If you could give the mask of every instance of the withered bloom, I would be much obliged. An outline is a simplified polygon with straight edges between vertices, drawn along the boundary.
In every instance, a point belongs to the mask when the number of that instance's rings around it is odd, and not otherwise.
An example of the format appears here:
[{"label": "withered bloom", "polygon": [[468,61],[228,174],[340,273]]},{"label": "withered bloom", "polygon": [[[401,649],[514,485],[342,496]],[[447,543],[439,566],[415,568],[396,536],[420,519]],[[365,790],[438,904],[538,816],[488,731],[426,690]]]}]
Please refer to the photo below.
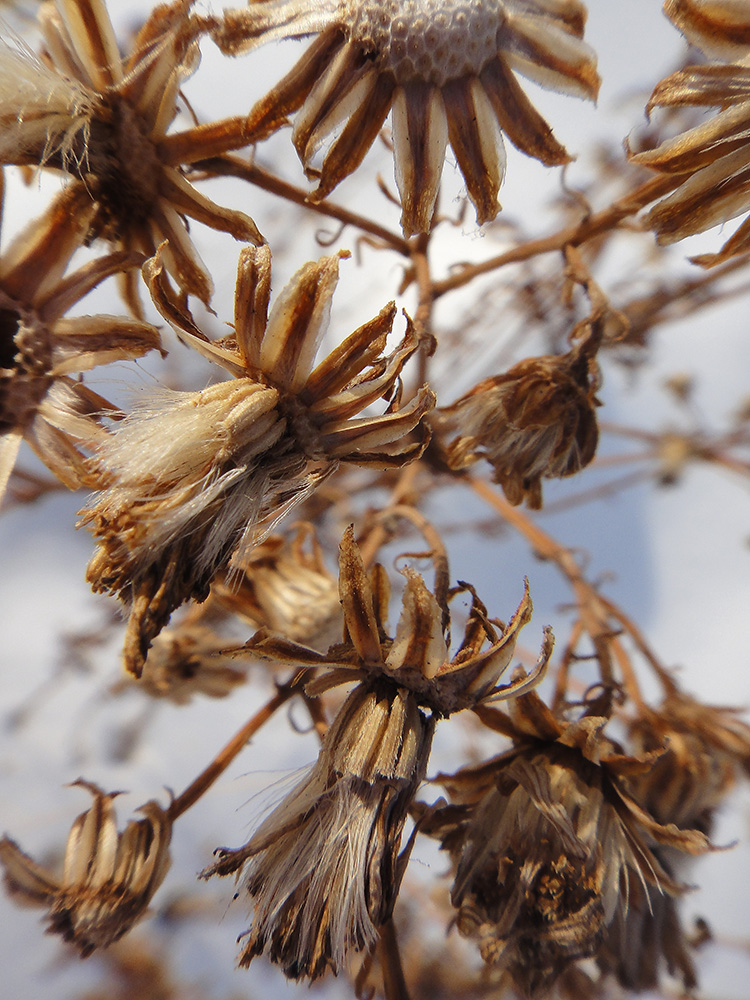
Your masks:
[{"label": "withered bloom", "polygon": [[579,343],[564,356],[547,355],[523,360],[501,375],[485,379],[454,404],[435,412],[434,424],[442,439],[442,455],[452,470],[465,469],[483,457],[493,466],[495,482],[501,484],[508,501],[516,506],[525,500],[533,510],[542,507],[542,479],[566,477],[575,474],[593,459],[598,441],[598,429],[595,411],[599,374],[591,339]]},{"label": "withered bloom", "polygon": [[533,691],[518,697],[499,728],[515,739],[513,749],[482,766],[439,777],[450,793],[452,805],[438,809],[423,828],[439,838],[452,855],[456,871],[452,893],[460,933],[477,940],[484,961],[505,968],[518,988],[527,995],[542,995],[575,960],[597,955],[611,921],[625,916],[632,895],[655,888],[660,893],[676,894],[682,890],[657,860],[652,844],[668,845],[682,852],[701,853],[709,847],[702,832],[659,823],[628,794],[627,779],[650,768],[651,757],[626,757],[603,733],[605,718],[585,717],[568,724],[558,721]]},{"label": "withered bloom", "polygon": [[[740,719],[738,710],[703,705],[674,687],[656,709],[643,709],[630,725],[629,735],[636,752],[657,754],[649,770],[631,777],[629,789],[634,799],[660,823],[695,828],[708,835],[711,831],[715,810],[732,790],[739,770],[750,774],[750,727]],[[612,973],[625,988],[641,990],[658,988],[662,966],[681,979],[687,990],[696,987],[697,978],[686,935],[681,924],[676,900],[642,885],[631,896],[628,910],[620,913],[610,926],[596,961],[604,971]],[[686,856],[664,844],[655,851],[664,869],[672,874],[682,874],[686,866]]]},{"label": "withered bloom", "polygon": [[266,628],[297,641],[305,642],[319,648],[327,648],[341,632],[341,612],[337,581],[326,565],[312,524],[302,522],[292,538],[273,534],[233,563],[232,570],[219,575],[211,589],[211,594],[218,604],[249,622],[257,629]]},{"label": "withered bloom", "polygon": [[318,761],[310,773],[269,816],[246,845],[236,850],[220,849],[220,858],[204,875],[241,873],[254,904],[253,924],[239,961],[244,966],[264,951],[293,978],[317,978],[329,966],[338,973],[353,950],[369,950],[376,941],[378,929],[391,914],[409,852],[398,853],[407,812],[425,772],[436,719],[466,707],[510,696],[537,683],[543,674],[553,645],[548,630],[539,663],[532,676],[502,687],[497,681],[510,662],[518,633],[531,615],[528,593],[502,634],[498,634],[475,595],[464,640],[453,660],[449,657],[444,610],[418,574],[408,571],[402,611],[394,639],[389,636],[384,619],[388,605],[388,582],[382,567],[375,567],[369,579],[350,528],[341,543],[339,585],[345,621],[345,641],[331,647],[326,655],[262,631],[242,648],[278,661],[328,670],[309,682],[306,690],[313,695],[339,684],[359,680],[325,735]]},{"label": "withered bloom", "polygon": [[[430,230],[446,148],[450,142],[481,225],[497,216],[497,197],[505,167],[502,131],[521,150],[549,165],[565,164],[570,158],[524,93],[515,76],[515,71],[550,89],[594,100],[599,84],[594,54],[582,40],[587,9],[577,0],[321,0],[268,0],[251,4],[249,10],[227,12],[215,38],[225,51],[232,53],[268,40],[318,35],[294,68],[251,111],[247,125],[256,141],[276,131],[295,111],[293,142],[308,173],[320,179],[310,199],[321,200],[358,167],[392,109],[395,172],[402,203],[402,225],[406,235]],[[312,168],[316,151],[330,141],[320,172]]]},{"label": "withered bloom", "polygon": [[[652,208],[646,217],[647,224],[655,230],[659,243],[669,244],[719,225],[742,214],[750,208],[750,141],[747,136],[750,119],[750,9],[746,4],[723,0],[667,0],[664,11],[689,40],[712,57],[726,61],[721,63],[687,67],[662,80],[654,90],[646,108],[692,106],[721,108],[715,116],[651,150],[632,156],[633,161],[667,174],[683,175],[675,191]],[[705,266],[712,266],[750,249],[750,219],[746,219],[718,253],[701,255],[692,259]]]},{"label": "withered bloom", "polygon": [[76,250],[82,246],[93,211],[90,201],[81,191],[65,190],[44,214],[21,231],[0,257],[0,500],[4,493],[22,440],[26,440],[45,464],[72,490],[82,486],[88,479],[79,445],[89,444],[104,433],[95,417],[112,406],[71,375],[114,361],[137,358],[160,346],[159,334],[153,326],[139,321],[105,315],[65,317],[66,312],[104,279],[141,260],[121,252],[96,260],[69,274],[65,273]]},{"label": "withered bloom", "polygon": [[258,829],[244,848],[219,850],[220,860],[204,873],[205,877],[243,872],[244,883],[255,904],[253,924],[238,960],[243,968],[265,950],[290,978],[318,978],[329,966],[338,973],[352,951],[369,951],[377,941],[377,929],[391,914],[406,861],[398,855],[408,808],[425,773],[435,721],[424,714],[409,694],[390,685],[358,686],[350,695],[327,732],[316,765]]},{"label": "withered bloom", "polygon": [[22,902],[48,908],[49,932],[58,934],[76,946],[83,957],[118,940],[142,917],[168,871],[171,824],[167,813],[153,799],[140,808],[145,818],[130,821],[122,833],[118,833],[113,802],[118,793],[105,794],[96,785],[80,780],[75,784],[88,790],[95,799],[90,808],[75,820],[68,839],[62,876],[56,876],[35,862],[7,837],[0,840],[0,861],[4,867],[6,887]]},{"label": "withered bloom", "polygon": [[[104,0],[54,0],[41,6],[39,21],[44,43],[40,58],[3,43],[0,49],[0,163],[60,168],[77,179],[72,184],[93,199],[96,209],[89,220],[88,238],[102,237],[118,248],[151,256],[162,241],[168,240],[164,263],[184,291],[209,301],[213,284],[189,236],[184,222],[185,215],[241,240],[263,240],[251,219],[239,211],[221,208],[196,190],[184,176],[180,168],[197,160],[245,145],[244,119],[229,120],[167,134],[176,116],[179,88],[198,66],[200,21],[189,13],[193,0],[158,5],[139,33],[129,55],[122,58]],[[130,269],[126,288],[128,304],[137,311],[136,272]]]},{"label": "withered bloom", "polygon": [[[426,387],[399,410],[400,370],[418,345],[410,323],[404,340],[388,357],[383,353],[396,311],[393,303],[356,331],[315,368],[314,358],[327,324],[333,292],[338,279],[338,256],[305,265],[282,292],[268,317],[271,269],[267,247],[243,249],[239,261],[234,335],[220,342],[208,342],[171,289],[159,255],[143,269],[156,305],[187,342],[234,377],[197,392],[161,391],[123,420],[98,448],[90,466],[104,491],[81,513],[99,542],[99,550],[88,566],[88,579],[95,590],[118,594],[130,610],[124,658],[129,670],[139,674],[150,642],[166,623],[172,611],[189,598],[204,600],[215,573],[226,568],[235,552],[246,552],[286,510],[306,495],[342,461],[381,467],[401,466],[423,452],[428,431],[410,437],[435,399]],[[383,416],[355,416],[382,397],[392,400]]]}]

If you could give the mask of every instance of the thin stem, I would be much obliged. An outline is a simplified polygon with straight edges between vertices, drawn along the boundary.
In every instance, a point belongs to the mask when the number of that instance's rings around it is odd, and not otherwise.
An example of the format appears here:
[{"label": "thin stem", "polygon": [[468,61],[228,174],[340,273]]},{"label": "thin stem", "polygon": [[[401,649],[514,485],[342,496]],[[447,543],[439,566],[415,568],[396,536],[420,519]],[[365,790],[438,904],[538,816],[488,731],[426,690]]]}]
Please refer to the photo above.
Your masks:
[{"label": "thin stem", "polygon": [[199,800],[244,748],[252,737],[271,717],[277,710],[297,692],[305,675],[304,672],[299,672],[290,683],[279,687],[278,691],[235,735],[218,754],[211,763],[171,804],[168,811],[169,819],[173,822]]},{"label": "thin stem", "polygon": [[408,988],[405,980],[395,927],[392,918],[381,926],[378,947],[384,982],[384,991],[386,1000],[410,1000]]},{"label": "thin stem", "polygon": [[371,565],[381,547],[389,538],[391,533],[388,526],[388,514],[393,508],[409,503],[409,498],[415,495],[415,482],[420,472],[420,462],[414,462],[409,465],[400,473],[392,494],[390,502],[378,515],[377,521],[364,538],[358,542],[363,561],[366,567]]},{"label": "thin stem", "polygon": [[346,225],[351,225],[381,240],[390,247],[405,256],[411,256],[410,244],[407,240],[369,219],[327,201],[316,203],[308,201],[309,193],[277,177],[253,163],[234,156],[221,156],[198,161],[194,164],[195,168],[211,175],[230,176],[245,180],[281,198],[304,207],[312,212],[335,219]]},{"label": "thin stem", "polygon": [[549,236],[529,241],[486,261],[466,266],[443,280],[433,284],[433,298],[437,299],[448,292],[467,284],[479,275],[487,273],[509,264],[522,262],[542,254],[561,250],[568,245],[578,246],[599,235],[618,226],[623,220],[635,214],[646,205],[670,191],[685,179],[680,176],[659,176],[650,180],[600,212],[586,217],[580,221]]},{"label": "thin stem", "polygon": [[418,358],[418,368],[417,385],[422,387],[428,380],[428,359],[434,353],[436,342],[432,329],[432,314],[434,298],[433,285],[428,255],[430,234],[421,234],[412,241],[412,262],[418,294],[418,304],[414,319],[415,328],[420,339],[420,350]]}]

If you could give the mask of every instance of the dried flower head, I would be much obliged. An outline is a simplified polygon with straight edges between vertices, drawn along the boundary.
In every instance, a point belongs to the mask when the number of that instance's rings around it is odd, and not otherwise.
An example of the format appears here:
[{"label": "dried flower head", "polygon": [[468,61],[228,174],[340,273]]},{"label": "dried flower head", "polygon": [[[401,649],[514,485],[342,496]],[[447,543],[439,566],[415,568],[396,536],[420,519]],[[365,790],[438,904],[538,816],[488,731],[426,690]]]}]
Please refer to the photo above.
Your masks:
[{"label": "dried flower head", "polygon": [[398,854],[408,809],[426,769],[435,721],[422,713],[411,695],[390,685],[360,685],[350,694],[326,734],[316,765],[262,824],[247,844],[237,850],[219,849],[219,860],[203,873],[205,877],[241,873],[254,904],[253,924],[239,959],[244,967],[265,950],[290,978],[318,978],[330,966],[336,973],[345,966],[351,951],[370,951],[377,941],[377,930],[391,915],[406,859]]},{"label": "dried flower head", "polygon": [[598,429],[595,412],[599,375],[591,340],[585,340],[563,356],[542,356],[521,361],[504,374],[483,380],[454,404],[435,412],[434,423],[445,443],[440,450],[450,469],[462,470],[483,457],[494,467],[494,481],[500,483],[510,503],[516,505],[525,500],[533,510],[542,507],[542,478],[560,478],[575,474],[593,459],[598,441]]},{"label": "dried flower head", "polygon": [[510,703],[510,718],[494,711],[490,723],[515,739],[513,749],[482,766],[438,778],[449,790],[453,804],[435,812],[423,828],[439,837],[452,856],[457,871],[452,891],[459,931],[477,940],[484,961],[506,968],[518,988],[528,995],[544,994],[574,960],[597,955],[609,923],[627,912],[630,898],[640,887],[675,894],[681,890],[650,849],[656,843],[697,854],[709,847],[702,833],[660,824],[628,794],[627,778],[650,768],[651,757],[627,757],[602,733],[607,719],[585,716],[571,724],[559,721],[532,690]]},{"label": "dried flower head", "polygon": [[[360,164],[392,107],[395,171],[402,204],[402,224],[405,234],[430,230],[447,144],[453,149],[480,224],[495,218],[498,208],[497,197],[505,166],[502,131],[524,152],[549,165],[566,163],[570,158],[518,84],[514,70],[547,88],[595,99],[599,83],[592,50],[581,41],[587,11],[577,0],[320,0],[264,0],[243,11],[229,11],[214,38],[229,53],[270,39],[319,35],[297,64],[251,111],[247,127],[256,140],[272,134],[295,112],[293,141],[306,170],[320,179],[311,200],[321,200]],[[334,135],[319,172],[311,167],[316,151]]]},{"label": "dried flower head", "polygon": [[44,215],[27,225],[0,257],[0,499],[5,491],[22,439],[26,441],[65,485],[74,490],[88,481],[83,458],[77,446],[92,442],[104,433],[95,418],[111,405],[71,375],[117,360],[137,358],[160,346],[159,334],[153,326],[140,321],[104,315],[65,317],[65,312],[104,279],[141,260],[120,252],[104,257],[65,275],[72,256],[82,246],[94,209],[82,192],[68,189],[55,199]]},{"label": "dried flower head", "polygon": [[7,837],[0,840],[0,861],[4,867],[6,886],[24,902],[48,908],[49,932],[59,934],[77,947],[83,957],[118,940],[141,918],[168,871],[171,824],[168,814],[153,799],[140,808],[145,819],[130,821],[123,832],[118,834],[113,800],[119,793],[104,794],[96,785],[80,780],[74,784],[89,791],[94,800],[90,808],[75,820],[68,839],[62,876],[55,876],[35,862]]},{"label": "dried flower head", "polygon": [[[189,237],[184,220],[185,215],[242,240],[263,240],[251,219],[237,210],[223,209],[198,192],[184,176],[180,168],[194,161],[247,144],[242,120],[230,120],[167,134],[176,116],[179,88],[198,65],[201,22],[189,13],[194,0],[158,5],[141,29],[128,56],[122,58],[104,0],[57,0],[43,4],[38,17],[45,45],[39,59],[23,48],[2,43],[0,50],[0,120],[3,124],[0,162],[60,168],[77,179],[73,185],[90,196],[97,208],[89,220],[88,238],[103,237],[119,248],[151,256],[162,241],[169,240],[164,253],[166,266],[184,291],[209,301],[212,282]],[[130,270],[126,288],[129,305],[137,311],[136,271]]]},{"label": "dried flower head", "polygon": [[255,906],[253,925],[239,962],[244,966],[265,950],[292,978],[320,976],[328,965],[337,973],[353,950],[370,950],[376,942],[377,928],[390,916],[409,852],[398,855],[407,810],[425,773],[435,720],[461,708],[500,698],[539,682],[553,644],[548,633],[535,675],[505,689],[496,682],[510,660],[518,633],[531,616],[528,595],[499,637],[475,595],[464,642],[456,656],[449,662],[444,611],[416,573],[408,572],[402,614],[393,640],[388,636],[384,620],[390,590],[382,568],[376,566],[369,581],[351,527],[341,542],[339,586],[345,621],[345,640],[321,654],[261,630],[244,648],[276,660],[309,667],[326,666],[328,671],[310,681],[305,689],[312,695],[355,679],[360,682],[348,697],[325,736],[320,756],[313,770],[274,811],[242,849],[220,851],[220,860],[204,874],[242,873]]},{"label": "dried flower head", "polygon": [[212,586],[211,594],[220,605],[249,622],[257,629],[266,628],[296,641],[307,642],[318,648],[327,648],[341,632],[341,611],[337,581],[326,565],[313,526],[309,522],[300,524],[292,538],[274,534],[245,554],[244,558],[234,561],[232,570],[221,574]]},{"label": "dried flower head", "polygon": [[[675,177],[676,190],[650,210],[645,221],[655,230],[659,243],[668,244],[705,231],[740,215],[750,209],[750,150],[747,127],[750,116],[750,7],[734,0],[666,0],[665,12],[689,40],[713,57],[732,61],[719,64],[689,66],[670,75],[657,85],[646,108],[649,112],[655,107],[717,107],[721,109],[715,116],[653,149],[633,156],[635,162]],[[699,255],[694,261],[710,267],[750,248],[750,220],[745,220],[718,253]]]},{"label": "dried flower head", "polygon": [[448,717],[455,712],[514,696],[537,685],[544,675],[554,642],[550,628],[546,628],[538,662],[530,675],[503,685],[498,682],[512,661],[519,632],[531,619],[532,606],[527,581],[523,599],[508,623],[498,628],[498,621],[489,619],[486,609],[469,584],[460,584],[451,594],[471,593],[472,603],[463,639],[457,652],[450,657],[450,615],[443,594],[438,596],[428,589],[422,576],[410,569],[404,569],[405,583],[401,613],[394,637],[390,636],[386,619],[390,597],[390,584],[382,566],[376,565],[368,576],[351,526],[341,540],[339,559],[339,594],[344,616],[345,640],[321,653],[262,629],[237,651],[246,651],[291,665],[329,668],[307,684],[307,692],[315,696],[336,685],[353,681],[386,681],[411,693],[418,703],[438,717]]},{"label": "dried flower head", "polygon": [[[338,274],[338,256],[305,265],[280,295],[269,317],[270,252],[266,247],[244,249],[239,260],[234,335],[221,342],[208,342],[171,289],[159,255],[143,269],[156,304],[184,340],[234,376],[198,392],[161,391],[118,424],[111,436],[100,444],[90,466],[104,491],[81,513],[100,543],[87,571],[93,589],[118,594],[130,610],[124,658],[129,670],[139,674],[149,645],[175,609],[188,598],[204,600],[215,574],[226,568],[235,552],[248,550],[277,519],[344,461],[385,467],[402,465],[421,453],[427,442],[427,429],[415,438],[409,437],[435,399],[426,387],[399,410],[399,374],[418,343],[410,323],[404,340],[388,357],[383,353],[396,311],[392,304],[350,336],[314,369],[314,357],[325,330]],[[387,413],[379,416],[354,416],[383,397],[392,399]]]},{"label": "dried flower head", "polygon": [[[222,699],[247,680],[247,671],[221,653],[227,644],[227,639],[201,620],[202,606],[195,606],[183,621],[165,629],[157,636],[148,652],[141,677],[137,681],[138,690],[154,698],[165,699],[179,705],[187,704],[196,695]],[[130,677],[117,685],[115,690],[120,690],[136,682]]]}]

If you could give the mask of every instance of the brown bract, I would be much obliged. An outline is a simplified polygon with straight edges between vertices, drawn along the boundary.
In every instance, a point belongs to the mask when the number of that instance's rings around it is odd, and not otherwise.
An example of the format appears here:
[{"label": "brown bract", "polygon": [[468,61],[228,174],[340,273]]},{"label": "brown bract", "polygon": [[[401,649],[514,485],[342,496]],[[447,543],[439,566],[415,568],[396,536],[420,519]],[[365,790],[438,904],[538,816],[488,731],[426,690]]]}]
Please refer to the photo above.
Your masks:
[{"label": "brown bract", "polygon": [[451,470],[463,470],[483,457],[493,466],[495,482],[500,483],[510,503],[517,505],[525,500],[532,509],[542,508],[542,479],[570,476],[581,470],[593,459],[599,441],[595,409],[599,377],[593,340],[586,340],[577,345],[567,355],[530,358],[516,364],[504,374],[483,380],[453,405],[437,411],[432,421],[440,438],[439,451]]},{"label": "brown bract", "polygon": [[351,681],[389,683],[410,692],[418,704],[441,718],[466,708],[512,697],[534,686],[543,678],[555,640],[547,627],[538,662],[530,675],[503,685],[498,682],[513,658],[518,634],[530,620],[532,608],[527,583],[523,598],[507,625],[499,629],[469,584],[460,584],[452,594],[471,593],[472,603],[463,641],[453,657],[450,652],[450,615],[446,604],[428,589],[422,577],[411,569],[404,570],[405,584],[401,614],[394,637],[389,636],[386,619],[390,597],[390,585],[383,566],[376,565],[368,576],[351,526],[341,541],[339,561],[339,595],[344,614],[345,639],[323,654],[262,629],[237,651],[240,655],[246,651],[292,665],[329,668],[306,685],[308,693],[315,696],[334,686]]},{"label": "brown bract", "polygon": [[40,458],[68,488],[75,489],[89,482],[80,446],[90,445],[104,433],[96,418],[113,407],[72,375],[115,361],[137,358],[161,346],[158,331],[146,322],[105,315],[65,317],[65,313],[103,280],[141,262],[141,258],[122,252],[114,253],[66,274],[72,256],[83,245],[94,210],[83,191],[68,189],[58,196],[44,215],[28,224],[0,256],[0,500],[4,493],[22,440],[26,440]]},{"label": "brown bract", "polygon": [[[0,147],[0,162],[60,168],[77,179],[71,183],[94,201],[95,210],[89,219],[88,238],[102,237],[119,249],[152,255],[163,240],[170,242],[164,253],[165,265],[184,291],[209,302],[212,282],[187,232],[185,215],[242,240],[263,241],[253,221],[242,212],[222,208],[197,191],[183,176],[182,166],[247,144],[243,119],[231,119],[168,134],[176,115],[180,85],[198,66],[201,22],[189,13],[194,0],[159,5],[142,27],[129,54],[122,58],[104,0],[58,0],[43,4],[39,16],[44,45],[39,61],[23,50],[4,45],[0,52],[0,76],[9,77],[8,87],[0,87],[0,119],[4,132]],[[130,265],[125,288],[127,303],[138,312],[137,273]],[[16,74],[18,82],[12,89],[9,80]]]},{"label": "brown bract", "polygon": [[[160,253],[143,270],[156,305],[185,342],[234,376],[198,392],[161,391],[123,420],[98,449],[89,466],[103,492],[81,513],[100,544],[88,568],[88,578],[95,590],[118,593],[130,610],[124,658],[129,670],[139,674],[150,642],[166,623],[172,611],[190,597],[203,600],[216,573],[226,568],[235,552],[249,550],[289,508],[302,499],[343,461],[383,468],[400,466],[421,455],[430,434],[420,423],[435,397],[425,386],[407,404],[400,406],[400,371],[419,343],[410,323],[403,341],[389,356],[383,353],[395,314],[393,303],[347,338],[323,361],[314,367],[315,355],[327,325],[333,292],[338,279],[338,256],[305,265],[285,288],[268,316],[271,274],[269,250],[248,248],[240,254],[233,336],[212,343],[200,331],[167,280]],[[391,402],[383,415],[355,416],[384,397]]]},{"label": "brown bract", "polygon": [[[402,204],[402,224],[405,234],[430,231],[447,144],[451,145],[481,225],[495,217],[499,208],[497,198],[505,168],[502,131],[524,152],[549,165],[567,163],[570,157],[521,89],[515,71],[551,89],[595,99],[599,84],[593,51],[581,40],[587,11],[579,0],[320,0],[313,4],[300,0],[264,0],[243,11],[229,11],[213,35],[223,50],[232,54],[267,40],[316,34],[317,38],[292,70],[250,111],[247,127],[257,141],[276,131],[295,111],[293,143],[309,175],[318,177],[318,186],[309,198],[319,202],[359,166],[392,108],[395,173]],[[324,145],[329,145],[319,171],[314,165],[315,153]]]},{"label": "brown bract", "polygon": [[83,957],[118,940],[142,917],[168,871],[171,823],[166,812],[153,800],[140,807],[145,819],[130,821],[123,832],[118,834],[113,800],[119,793],[104,794],[96,785],[80,780],[74,783],[88,790],[94,798],[93,805],[76,819],[68,839],[62,876],[56,876],[35,862],[7,837],[0,840],[0,856],[8,889],[30,905],[43,906],[48,910],[48,929],[75,945]]},{"label": "brown bract", "polygon": [[[747,6],[719,0],[674,0],[665,4],[666,13],[691,41],[712,56],[733,61],[718,65],[688,66],[661,81],[653,92],[647,108],[691,106],[722,108],[714,117],[650,150],[631,156],[634,162],[676,177],[676,190],[650,210],[645,219],[654,230],[660,243],[669,244],[709,229],[739,216],[750,208],[750,143],[747,136],[750,117],[750,10]],[[692,260],[705,266],[713,266],[750,249],[750,220],[745,220],[718,253],[699,255]]]},{"label": "brown bract", "polygon": [[514,739],[514,749],[479,767],[465,769],[438,779],[448,790],[453,804],[437,809],[421,827],[439,839],[452,856],[456,872],[452,893],[460,933],[476,939],[485,962],[507,969],[518,989],[530,996],[545,994],[569,965],[579,959],[596,955],[614,918],[627,914],[630,897],[655,887],[658,893],[676,894],[682,890],[656,858],[653,845],[665,845],[694,855],[710,848],[701,832],[660,824],[635,801],[628,789],[628,779],[651,768],[653,756],[627,757],[602,733],[607,719],[585,716],[568,724],[557,719],[532,690],[509,703],[509,715],[481,708],[477,712],[488,724]]},{"label": "brown bract", "polygon": [[254,921],[239,961],[244,966],[264,950],[290,976],[316,978],[329,966],[338,973],[352,951],[371,950],[377,939],[377,929],[390,917],[410,849],[398,855],[407,812],[425,772],[436,720],[463,708],[503,698],[539,683],[551,652],[553,638],[547,629],[542,654],[533,675],[503,687],[496,682],[512,658],[518,633],[531,616],[529,592],[500,636],[474,593],[469,621],[460,651],[450,660],[446,639],[447,613],[417,574],[407,570],[403,608],[394,639],[388,636],[385,621],[390,589],[382,567],[375,566],[369,580],[351,528],[345,533],[340,549],[339,592],[344,613],[345,641],[321,654],[263,630],[236,652],[244,655],[246,651],[296,666],[328,668],[305,685],[308,695],[316,695],[336,685],[359,680],[326,733],[317,764],[241,849],[220,849],[220,859],[204,875],[242,873],[255,906]]}]

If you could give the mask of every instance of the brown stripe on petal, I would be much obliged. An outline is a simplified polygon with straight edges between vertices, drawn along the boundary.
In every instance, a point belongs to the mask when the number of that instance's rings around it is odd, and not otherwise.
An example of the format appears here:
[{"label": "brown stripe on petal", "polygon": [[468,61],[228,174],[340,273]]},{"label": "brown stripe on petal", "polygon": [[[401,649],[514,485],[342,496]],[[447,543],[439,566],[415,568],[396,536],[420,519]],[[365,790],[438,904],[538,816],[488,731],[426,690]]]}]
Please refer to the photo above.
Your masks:
[{"label": "brown stripe on petal", "polygon": [[475,78],[465,77],[446,84],[443,89],[443,98],[447,115],[449,139],[467,187],[468,194],[476,209],[477,220],[480,225],[495,218],[499,208],[497,199],[504,167],[504,155],[500,155],[501,139],[491,105],[480,84]]},{"label": "brown stripe on petal", "polygon": [[353,526],[349,525],[340,543],[339,560],[339,592],[347,631],[360,659],[367,664],[378,664],[382,662],[382,656],[373,596],[359,548],[355,540]]},{"label": "brown stripe on petal", "polygon": [[331,147],[323,162],[318,188],[309,196],[312,202],[322,201],[341,181],[358,167],[380,131],[390,108],[395,84],[393,78],[388,74],[378,74],[375,79],[373,88],[363,103],[355,110],[341,134]]},{"label": "brown stripe on petal", "polygon": [[77,56],[82,62],[96,87],[103,90],[110,86],[120,83],[123,77],[122,62],[117,43],[104,0],[61,0],[59,6],[67,23]]},{"label": "brown stripe on petal", "polygon": [[499,49],[511,66],[523,75],[547,88],[585,98],[596,99],[601,81],[596,69],[596,58],[589,46],[548,23],[521,15],[509,13],[505,24],[499,31]]},{"label": "brown stripe on petal", "polygon": [[247,127],[247,118],[238,116],[200,125],[164,137],[157,145],[157,155],[164,164],[172,166],[186,165],[244,147],[251,141]]},{"label": "brown stripe on petal", "polygon": [[675,193],[656,205],[646,216],[646,223],[654,229],[660,242],[667,244],[704,231],[737,216],[750,207],[750,168],[746,149],[741,149],[723,158],[715,164],[700,171],[679,187]]},{"label": "brown stripe on petal", "polygon": [[422,80],[412,80],[396,90],[393,108],[393,134],[396,180],[402,203],[401,225],[406,236],[430,231],[448,140],[448,129],[445,109],[441,92],[435,87]]},{"label": "brown stripe on petal", "polygon": [[153,241],[155,247],[166,242],[161,248],[164,263],[168,272],[176,278],[181,288],[189,294],[194,294],[205,304],[209,303],[213,290],[213,282],[188,235],[183,222],[177,212],[166,199],[161,199],[152,209],[150,225],[157,238]]},{"label": "brown stripe on petal", "polygon": [[744,5],[737,5],[738,17],[732,17],[732,7],[726,0],[710,4],[703,0],[664,0],[664,14],[691,40],[695,40],[698,45],[705,41],[713,50],[722,45],[737,46],[750,46],[750,20]]},{"label": "brown stripe on petal", "polygon": [[548,166],[566,164],[571,159],[566,150],[555,138],[550,126],[534,107],[510,70],[502,59],[498,58],[487,64],[480,74],[480,78],[501,128],[516,147],[526,154],[536,158]]},{"label": "brown stripe on petal", "polygon": [[[364,456],[359,453],[371,448],[387,447],[396,443],[400,449],[402,442],[402,438],[415,428],[426,412],[433,408],[435,401],[435,395],[428,387],[422,387],[414,398],[401,410],[379,416],[342,421],[325,428],[326,433],[321,437],[327,455],[355,462],[360,461]],[[373,456],[368,456],[366,460],[371,461]],[[386,451],[385,455],[397,453]]]},{"label": "brown stripe on petal", "polygon": [[396,311],[395,303],[391,302],[381,310],[377,316],[359,328],[329,354],[322,363],[317,366],[308,378],[301,396],[303,403],[310,405],[319,400],[324,401],[347,385],[354,377],[374,362],[386,345],[387,336],[391,330]]},{"label": "brown stripe on petal", "polygon": [[267,244],[259,247],[249,247],[242,250],[239,257],[235,295],[235,334],[240,355],[244,365],[257,370],[260,366],[260,354],[263,337],[267,323],[271,284],[271,252]]},{"label": "brown stripe on petal", "polygon": [[667,173],[686,173],[696,171],[743,147],[746,158],[750,159],[750,102],[744,102],[717,115],[706,122],[687,131],[651,150],[634,155],[631,160],[642,165]]},{"label": "brown stripe on petal", "polygon": [[168,168],[161,172],[159,187],[161,197],[169,202],[174,209],[214,229],[227,232],[237,240],[248,241],[258,244],[265,242],[262,235],[251,218],[242,212],[221,207],[194,188],[176,169]]},{"label": "brown stripe on petal", "polygon": [[327,324],[331,301],[338,279],[338,255],[305,264],[276,298],[264,335],[260,353],[260,367],[276,384],[294,392],[301,390],[309,375],[314,357]]},{"label": "brown stripe on petal", "polygon": [[256,142],[266,138],[287,122],[287,116],[299,109],[341,45],[343,38],[341,30],[337,27],[331,27],[322,33],[309,47],[293,68],[273,89],[252,108],[247,120],[247,129],[250,141]]},{"label": "brown stripe on petal", "polygon": [[443,613],[434,596],[427,588],[421,576],[413,571],[405,570],[407,581],[403,597],[403,609],[397,628],[396,635],[386,661],[387,668],[396,674],[400,671],[416,671],[431,680],[448,660],[448,652],[442,628]]},{"label": "brown stripe on petal", "polygon": [[311,159],[324,140],[339,124],[347,119],[357,105],[359,96],[371,89],[375,73],[372,63],[365,60],[359,47],[350,42],[342,46],[333,56],[312,89],[295,119],[292,139],[302,163],[307,167]]},{"label": "brown stripe on petal", "polygon": [[690,66],[672,74],[661,81],[654,90],[646,108],[648,115],[655,106],[720,106],[750,99],[750,69],[734,65],[712,65],[708,66]]}]

